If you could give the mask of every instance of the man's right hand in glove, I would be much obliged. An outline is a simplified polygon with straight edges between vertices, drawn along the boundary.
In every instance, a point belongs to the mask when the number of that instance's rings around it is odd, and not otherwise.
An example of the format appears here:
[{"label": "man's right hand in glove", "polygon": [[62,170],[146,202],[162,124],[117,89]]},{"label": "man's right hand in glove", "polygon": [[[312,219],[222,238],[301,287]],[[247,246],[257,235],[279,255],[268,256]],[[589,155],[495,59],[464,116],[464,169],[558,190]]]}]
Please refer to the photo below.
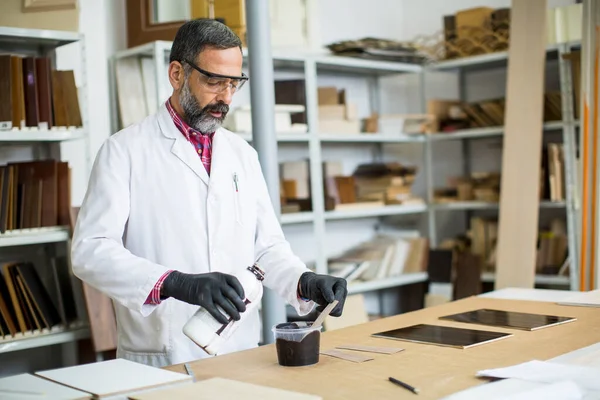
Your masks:
[{"label": "man's right hand in glove", "polygon": [[[201,274],[188,274],[177,271],[172,271],[164,280],[161,291],[161,296],[166,297],[171,297],[185,302],[203,307],[218,321],[227,325],[229,317],[236,321],[240,319],[240,312],[244,312],[246,308],[244,301],[245,296],[243,287],[235,276],[218,272],[214,272]],[[217,307],[218,306],[229,315],[224,315]]]}]

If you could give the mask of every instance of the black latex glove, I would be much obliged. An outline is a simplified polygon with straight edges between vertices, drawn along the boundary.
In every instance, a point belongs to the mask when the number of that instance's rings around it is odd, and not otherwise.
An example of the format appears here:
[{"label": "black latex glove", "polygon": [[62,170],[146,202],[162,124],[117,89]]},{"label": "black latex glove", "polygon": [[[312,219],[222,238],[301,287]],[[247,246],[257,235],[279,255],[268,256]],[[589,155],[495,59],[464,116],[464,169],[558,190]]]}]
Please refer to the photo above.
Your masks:
[{"label": "black latex glove", "polygon": [[304,272],[299,279],[299,293],[301,297],[306,298],[313,301],[319,305],[318,310],[321,311],[329,304],[335,300],[339,302],[329,315],[336,317],[341,317],[347,293],[347,283],[345,279],[333,277],[328,275],[316,274],[312,272]]},{"label": "black latex glove", "polygon": [[[244,312],[246,308],[243,300],[245,297],[243,288],[239,281],[235,276],[217,272],[206,273],[202,274],[188,274],[177,271],[173,271],[166,278],[163,283],[161,293],[165,297],[172,297],[185,302],[203,307],[218,321],[224,324],[228,323],[229,317],[236,321],[240,319],[239,312]],[[224,315],[217,307],[218,306],[228,315]]]}]

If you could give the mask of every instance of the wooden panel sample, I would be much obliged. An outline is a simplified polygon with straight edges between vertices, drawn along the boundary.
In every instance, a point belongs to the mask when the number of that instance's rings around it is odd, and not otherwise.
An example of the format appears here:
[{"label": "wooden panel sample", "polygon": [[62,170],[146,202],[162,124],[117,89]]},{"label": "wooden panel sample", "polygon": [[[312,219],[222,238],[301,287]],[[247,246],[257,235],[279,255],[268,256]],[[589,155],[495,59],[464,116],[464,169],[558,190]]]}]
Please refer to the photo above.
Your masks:
[{"label": "wooden panel sample", "polygon": [[38,98],[39,122],[43,122],[47,123],[47,129],[52,128],[53,124],[52,107],[52,92],[51,83],[52,83],[50,59],[46,57],[35,58],[35,64],[37,80]]},{"label": "wooden panel sample", "polygon": [[[96,353],[115,350],[117,347],[117,335],[116,318],[112,302],[110,298],[98,290],[84,282],[81,283],[90,325],[92,344]],[[76,224],[77,217],[80,210],[79,206],[70,208],[70,223],[72,232]]]},{"label": "wooden panel sample", "polygon": [[83,291],[86,303],[86,306],[89,317],[90,327],[93,345],[96,352],[102,352],[116,349],[117,345],[117,333],[116,320],[112,300],[101,292],[86,283],[83,283]]},{"label": "wooden panel sample", "polygon": [[11,55],[0,55],[0,130],[9,129],[12,127],[12,108],[11,79],[12,81],[11,72]]},{"label": "wooden panel sample", "polygon": [[520,39],[511,41],[508,55],[507,96],[505,115],[505,127],[502,169],[496,275],[495,288],[514,287],[534,287],[536,256],[536,244],[538,232],[539,197],[544,89],[544,82],[546,47],[546,0],[512,0],[510,37]]},{"label": "wooden panel sample", "polygon": [[23,73],[23,84],[25,99],[25,106],[26,126],[31,127],[37,127],[39,120],[39,114],[37,81],[37,77],[35,65],[35,57],[26,57],[22,59]]},{"label": "wooden panel sample", "polygon": [[23,78],[22,57],[17,55],[11,55],[11,90],[12,102],[13,124],[13,128],[21,128],[25,123],[25,102],[23,84]]}]

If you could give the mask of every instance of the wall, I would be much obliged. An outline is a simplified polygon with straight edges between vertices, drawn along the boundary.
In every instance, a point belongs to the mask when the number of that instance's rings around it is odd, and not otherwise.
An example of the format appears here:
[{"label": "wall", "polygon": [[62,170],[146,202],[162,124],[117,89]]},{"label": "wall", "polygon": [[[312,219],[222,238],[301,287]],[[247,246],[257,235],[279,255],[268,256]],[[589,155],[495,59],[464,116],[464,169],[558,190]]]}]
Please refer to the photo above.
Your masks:
[{"label": "wall", "polygon": [[37,29],[59,30],[68,31],[78,31],[79,9],[74,9],[51,11],[33,12],[23,13],[22,8],[23,0],[1,0],[0,26],[8,26],[22,28],[29,28],[34,27]]},{"label": "wall", "polygon": [[404,35],[403,23],[407,14],[404,9],[406,0],[371,0],[367,2],[359,0],[317,0],[318,4],[317,8],[320,30],[320,41],[324,45],[343,40],[352,40],[367,37],[398,39]]}]

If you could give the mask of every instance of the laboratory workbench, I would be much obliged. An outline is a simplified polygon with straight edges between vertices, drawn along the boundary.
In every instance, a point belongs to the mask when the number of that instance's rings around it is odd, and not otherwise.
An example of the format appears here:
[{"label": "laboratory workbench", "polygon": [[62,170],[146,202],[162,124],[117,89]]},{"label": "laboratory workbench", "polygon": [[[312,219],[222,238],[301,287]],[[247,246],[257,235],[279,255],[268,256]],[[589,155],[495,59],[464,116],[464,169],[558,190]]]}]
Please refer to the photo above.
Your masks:
[{"label": "laboratory workbench", "polygon": [[[321,350],[328,350],[340,345],[356,344],[387,347],[398,347],[405,350],[392,355],[368,353],[374,360],[357,363],[322,355],[318,364],[304,367],[283,367],[278,365],[276,351],[273,344],[190,363],[197,380],[219,377],[317,395],[325,399],[405,399],[438,399],[488,382],[475,377],[477,371],[508,366],[532,360],[548,360],[595,344],[600,341],[600,308],[561,306],[552,301],[553,293],[543,293],[534,291],[474,297],[342,329],[323,333],[321,339]],[[423,323],[513,333],[512,337],[466,349],[461,349],[370,337],[373,333]],[[479,308],[490,308],[503,310],[576,317],[577,321],[533,331],[526,331],[440,320],[438,317]],[[418,398],[411,392],[389,382],[390,375],[420,389]],[[185,373],[184,365],[172,365],[166,369]],[[564,300],[557,295],[556,301]]]}]

